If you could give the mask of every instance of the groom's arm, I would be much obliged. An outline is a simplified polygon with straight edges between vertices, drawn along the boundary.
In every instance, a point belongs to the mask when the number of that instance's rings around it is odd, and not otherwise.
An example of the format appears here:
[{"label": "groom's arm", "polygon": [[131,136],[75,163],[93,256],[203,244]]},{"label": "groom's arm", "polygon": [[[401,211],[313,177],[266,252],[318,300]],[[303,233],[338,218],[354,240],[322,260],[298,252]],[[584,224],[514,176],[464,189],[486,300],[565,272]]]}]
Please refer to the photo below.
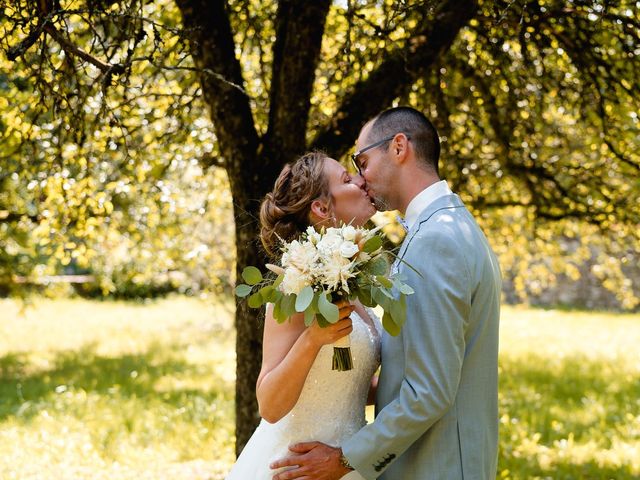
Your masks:
[{"label": "groom's arm", "polygon": [[[403,259],[421,273],[422,277],[406,266],[401,270],[416,293],[407,297],[407,318],[402,334],[405,367],[399,395],[379,412],[374,422],[364,427],[341,446],[344,454],[351,464],[367,479],[376,479],[396,459],[450,409],[456,399],[465,349],[464,332],[470,309],[470,294],[468,266],[462,251],[456,245],[452,237],[428,230],[417,234]],[[395,360],[384,358],[382,362]]]}]

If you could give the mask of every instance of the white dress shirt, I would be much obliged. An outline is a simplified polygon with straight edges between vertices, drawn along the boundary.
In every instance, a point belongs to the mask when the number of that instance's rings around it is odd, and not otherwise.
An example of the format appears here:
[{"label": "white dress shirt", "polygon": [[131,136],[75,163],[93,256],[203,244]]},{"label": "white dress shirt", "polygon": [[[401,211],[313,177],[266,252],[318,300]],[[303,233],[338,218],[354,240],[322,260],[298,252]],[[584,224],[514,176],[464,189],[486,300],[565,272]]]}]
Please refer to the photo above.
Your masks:
[{"label": "white dress shirt", "polygon": [[409,230],[413,226],[420,214],[427,206],[440,197],[451,194],[453,194],[445,180],[441,180],[426,188],[412,199],[407,208],[404,219]]}]

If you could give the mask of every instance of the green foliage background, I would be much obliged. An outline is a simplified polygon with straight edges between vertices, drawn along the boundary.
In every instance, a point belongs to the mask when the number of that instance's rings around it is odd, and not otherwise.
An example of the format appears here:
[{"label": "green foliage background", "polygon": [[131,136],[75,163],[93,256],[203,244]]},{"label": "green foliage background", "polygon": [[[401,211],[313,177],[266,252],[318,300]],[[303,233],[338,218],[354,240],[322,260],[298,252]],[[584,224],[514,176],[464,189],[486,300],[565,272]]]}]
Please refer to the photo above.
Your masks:
[{"label": "green foliage background", "polygon": [[[25,289],[18,279],[36,280],[50,274],[90,272],[98,279],[82,293],[97,295],[143,296],[175,289],[187,292],[228,288],[234,281],[233,205],[217,142],[187,43],[192,33],[182,28],[180,11],[173,1],[150,2],[61,2],[61,13],[48,18],[74,44],[110,65],[126,65],[105,72],[69,53],[59,41],[45,35],[32,47],[16,52],[39,24],[28,2],[17,1],[4,5],[0,20],[1,46],[5,53],[0,59],[0,289],[17,293]],[[593,263],[589,272],[616,296],[622,309],[635,309],[639,306],[638,266],[640,211],[638,87],[638,3],[590,1],[481,2],[477,13],[433,68],[407,83],[396,104],[408,103],[425,111],[437,125],[443,140],[442,174],[471,207],[493,243],[517,299],[538,295],[559,282],[576,280],[585,261]],[[420,39],[410,36],[424,21],[432,21],[437,2],[358,2],[333,2],[328,15],[311,98],[307,136],[310,145],[325,128],[339,125],[341,104],[391,53],[407,48]],[[256,130],[262,136],[268,129],[276,2],[235,0],[226,4],[245,83],[239,86],[250,99]],[[400,83],[412,72],[396,72]],[[381,216],[375,221],[386,222],[394,215]]]},{"label": "green foliage background", "polygon": [[[152,64],[158,62],[190,68],[180,37],[170,34],[177,26],[177,10],[161,3],[150,7],[163,29],[149,23],[150,34],[142,41],[150,53],[155,44],[163,47],[156,57],[135,64],[130,73],[131,82],[126,89],[105,79],[96,79],[90,67],[76,70],[68,64],[74,61],[54,46],[48,61],[39,63],[38,52],[28,52],[23,64],[0,58],[0,130],[1,136],[0,151],[0,284],[20,289],[13,281],[17,275],[33,279],[45,275],[84,272],[95,273],[98,283],[81,288],[82,293],[95,295],[146,296],[168,290],[195,292],[204,289],[228,289],[236,250],[233,245],[231,202],[227,178],[221,169],[206,171],[197,159],[210,154],[213,143],[210,123],[203,111],[198,83],[182,69],[158,71]],[[61,71],[72,69],[77,98],[61,98],[58,94]],[[20,31],[3,37],[8,46],[21,38]],[[34,70],[47,72],[35,85]],[[71,24],[82,28],[81,18],[71,18]],[[5,34],[11,29],[4,17],[2,27]]]}]

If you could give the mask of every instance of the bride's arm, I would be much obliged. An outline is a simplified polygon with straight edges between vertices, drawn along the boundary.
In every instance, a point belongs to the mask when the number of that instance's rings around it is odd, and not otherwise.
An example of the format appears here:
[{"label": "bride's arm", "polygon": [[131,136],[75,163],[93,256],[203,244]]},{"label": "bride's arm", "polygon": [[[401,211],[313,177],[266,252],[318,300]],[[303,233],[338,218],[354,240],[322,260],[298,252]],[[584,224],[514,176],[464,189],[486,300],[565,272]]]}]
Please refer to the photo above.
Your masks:
[{"label": "bride's arm", "polygon": [[266,311],[263,341],[263,355],[261,371],[257,380],[256,392],[261,417],[271,423],[275,423],[287,414],[295,405],[299,397],[308,373],[322,345],[333,343],[352,331],[351,322],[348,317],[353,307],[346,304],[340,308],[340,321],[325,328],[320,328],[315,321],[309,329],[305,327],[302,314],[296,314],[282,324],[277,323],[273,316],[273,306],[269,304]]}]

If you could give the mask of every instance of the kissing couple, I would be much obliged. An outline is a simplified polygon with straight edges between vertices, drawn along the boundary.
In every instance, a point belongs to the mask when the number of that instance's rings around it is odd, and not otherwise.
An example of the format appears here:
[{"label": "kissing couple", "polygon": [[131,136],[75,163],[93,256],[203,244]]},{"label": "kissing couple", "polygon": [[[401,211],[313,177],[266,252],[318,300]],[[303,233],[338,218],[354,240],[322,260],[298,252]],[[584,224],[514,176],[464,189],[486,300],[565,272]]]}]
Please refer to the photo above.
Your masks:
[{"label": "kissing couple", "polygon": [[[228,475],[226,480],[293,479],[316,480],[391,480],[496,479],[498,443],[498,335],[501,280],[498,262],[487,240],[467,208],[438,173],[440,146],[437,130],[422,113],[408,106],[385,110],[362,126],[353,158],[358,174],[352,175],[337,161],[314,151],[285,166],[260,207],[261,239],[268,253],[275,256],[281,241],[295,240],[310,226],[364,225],[377,210],[399,210],[404,216],[407,233],[397,256],[403,261],[393,264],[416,293],[406,298],[407,319],[398,337],[384,333],[375,312],[356,301],[338,303],[340,320],[323,329],[315,321],[307,328],[301,313],[280,324],[274,318],[272,305],[266,306],[262,366],[256,390],[262,420]],[[331,370],[332,343],[350,334],[354,368],[348,371]],[[375,400],[375,421],[366,425],[365,409],[368,399]],[[380,365],[379,378],[373,376]]]}]

